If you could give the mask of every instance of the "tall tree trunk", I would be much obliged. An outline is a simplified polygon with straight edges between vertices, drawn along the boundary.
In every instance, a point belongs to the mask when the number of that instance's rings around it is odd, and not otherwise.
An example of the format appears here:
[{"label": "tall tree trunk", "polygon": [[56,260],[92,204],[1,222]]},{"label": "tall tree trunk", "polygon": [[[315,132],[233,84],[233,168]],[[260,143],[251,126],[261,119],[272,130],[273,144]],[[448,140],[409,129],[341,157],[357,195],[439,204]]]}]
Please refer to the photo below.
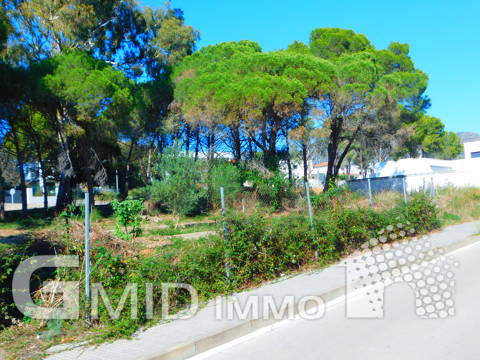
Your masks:
[{"label": "tall tree trunk", "polygon": [[195,161],[199,160],[198,159],[199,150],[200,142],[200,131],[199,127],[197,127],[195,133]]},{"label": "tall tree trunk", "polygon": [[291,161],[290,148],[289,141],[288,130],[285,130],[286,145],[287,159],[288,178],[290,184],[293,184],[293,177]]},{"label": "tall tree trunk", "polygon": [[42,183],[43,197],[44,205],[44,209],[47,214],[48,211],[48,193],[47,178],[45,172],[45,166],[44,161],[43,161],[41,156],[39,154],[40,164]]},{"label": "tall tree trunk", "polygon": [[5,201],[4,184],[4,180],[2,174],[2,170],[0,167],[0,219],[3,220],[5,219]]},{"label": "tall tree trunk", "polygon": [[17,160],[17,165],[20,177],[20,185],[22,205],[22,213],[26,213],[28,208],[27,201],[26,184],[24,164],[23,152],[20,146],[18,135],[16,129],[12,127],[13,140],[15,148]]},{"label": "tall tree trunk", "polygon": [[136,140],[132,139],[126,161],[125,171],[124,190],[123,195],[126,197],[128,195],[129,187],[129,183],[130,169],[131,159],[133,151],[135,145],[135,141]]},{"label": "tall tree trunk", "polygon": [[308,182],[308,167],[307,150],[307,146],[303,140],[302,142],[302,154],[303,166],[303,170],[304,182]]},{"label": "tall tree trunk", "polygon": [[249,159],[252,159],[254,156],[253,144],[252,139],[249,135],[248,140],[248,147],[249,155]]},{"label": "tall tree trunk", "polygon": [[186,154],[188,157],[190,149],[190,145],[191,129],[189,124],[186,124],[185,136],[186,136],[185,142]]},{"label": "tall tree trunk", "polygon": [[153,146],[151,144],[148,149],[147,159],[146,178],[146,183],[149,183],[151,178],[151,172],[152,154],[152,150]]},{"label": "tall tree trunk", "polygon": [[42,183],[43,198],[45,214],[46,213],[48,212],[48,189],[46,181],[45,165],[42,154],[41,149],[39,142],[35,141],[35,145],[37,154],[37,156],[40,168]]},{"label": "tall tree trunk", "polygon": [[20,188],[21,192],[22,208],[22,212],[25,214],[28,208],[27,202],[26,183],[24,165],[24,163],[22,157],[18,158],[18,165],[20,177]]},{"label": "tall tree trunk", "polygon": [[343,118],[338,117],[332,121],[331,127],[331,131],[327,148],[328,158],[328,163],[326,177],[324,187],[324,192],[328,191],[329,187],[331,181],[337,179],[334,173],[338,152],[338,148],[340,140],[340,136],[343,124]]},{"label": "tall tree trunk", "polygon": [[71,184],[71,179],[70,177],[65,175],[65,172],[62,171],[60,177],[60,182],[57,195],[56,208],[57,211],[61,211],[65,208],[67,204],[71,204],[73,200]]},{"label": "tall tree trunk", "polygon": [[242,161],[241,160],[241,142],[240,131],[238,126],[233,126],[232,128],[231,126],[231,130],[233,145],[233,153],[234,159],[238,162]]},{"label": "tall tree trunk", "polygon": [[71,178],[74,173],[73,168],[73,164],[71,160],[70,155],[68,140],[64,130],[66,124],[66,120],[59,110],[56,114],[56,120],[58,124],[57,133],[58,138],[61,145],[60,152],[61,156],[59,156],[59,165],[61,172],[60,182],[57,194],[56,205],[56,211],[59,212],[65,208],[67,204],[71,204],[73,200],[71,184]]}]

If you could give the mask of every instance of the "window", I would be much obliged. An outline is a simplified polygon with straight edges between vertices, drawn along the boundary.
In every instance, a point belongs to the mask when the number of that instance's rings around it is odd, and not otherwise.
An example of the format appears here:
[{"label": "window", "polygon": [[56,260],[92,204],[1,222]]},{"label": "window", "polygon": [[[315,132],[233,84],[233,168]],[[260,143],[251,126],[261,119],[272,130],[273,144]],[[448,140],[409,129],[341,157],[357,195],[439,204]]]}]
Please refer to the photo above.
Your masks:
[{"label": "window", "polygon": [[471,154],[471,158],[480,158],[480,151],[475,151],[477,152],[472,152]]}]

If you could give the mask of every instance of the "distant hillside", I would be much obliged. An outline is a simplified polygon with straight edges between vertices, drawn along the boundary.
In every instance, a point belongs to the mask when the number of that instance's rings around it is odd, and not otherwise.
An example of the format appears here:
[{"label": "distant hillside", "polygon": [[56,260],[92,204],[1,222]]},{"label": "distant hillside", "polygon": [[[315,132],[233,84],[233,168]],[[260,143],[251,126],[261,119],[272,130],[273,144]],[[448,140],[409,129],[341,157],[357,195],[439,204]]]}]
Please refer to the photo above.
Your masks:
[{"label": "distant hillside", "polygon": [[462,143],[476,141],[480,141],[480,134],[472,132],[460,132],[456,134],[460,139]]}]

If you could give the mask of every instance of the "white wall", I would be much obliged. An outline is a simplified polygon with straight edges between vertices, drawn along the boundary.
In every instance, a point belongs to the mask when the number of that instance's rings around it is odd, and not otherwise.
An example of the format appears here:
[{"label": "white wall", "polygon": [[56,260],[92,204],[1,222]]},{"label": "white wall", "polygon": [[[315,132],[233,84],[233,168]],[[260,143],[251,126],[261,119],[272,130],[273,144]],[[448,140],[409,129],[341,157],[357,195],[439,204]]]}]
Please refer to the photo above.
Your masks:
[{"label": "white wall", "polygon": [[[27,188],[27,204],[43,204],[43,195],[41,196],[33,196],[33,189],[31,188]],[[48,202],[49,206],[51,205],[55,205],[57,196],[56,195],[54,196],[48,196]],[[56,187],[56,193],[58,193],[58,189]]]},{"label": "white wall", "polygon": [[471,153],[472,154],[474,152],[480,152],[480,141],[476,141],[474,142],[470,142],[464,143],[464,147],[465,159],[471,159],[472,157]]},{"label": "white wall", "polygon": [[436,188],[449,186],[462,187],[480,187],[480,168],[471,168],[473,169],[461,171],[439,172],[424,174],[407,175],[406,179],[407,189],[409,191],[417,191],[423,189],[424,186],[429,187],[433,184]]}]

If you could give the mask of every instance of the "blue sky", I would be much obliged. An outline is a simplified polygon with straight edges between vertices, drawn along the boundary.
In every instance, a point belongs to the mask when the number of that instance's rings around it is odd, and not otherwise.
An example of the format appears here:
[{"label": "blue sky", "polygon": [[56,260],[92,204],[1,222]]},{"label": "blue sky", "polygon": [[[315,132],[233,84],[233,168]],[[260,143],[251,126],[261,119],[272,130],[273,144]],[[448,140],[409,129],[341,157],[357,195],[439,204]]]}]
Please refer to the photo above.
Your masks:
[{"label": "blue sky", "polygon": [[[480,100],[477,88],[480,83],[480,2],[473,0],[405,0],[400,2],[387,0],[380,1],[366,0],[299,0],[295,1],[275,0],[172,0],[172,5],[184,11],[187,25],[191,25],[201,32],[199,47],[226,41],[250,40],[257,41],[265,51],[282,49],[295,40],[307,42],[311,30],[320,27],[335,27],[348,28],[366,35],[377,48],[385,48],[392,40],[410,44],[412,57],[417,67],[427,73],[430,78],[427,93],[433,101],[428,114],[441,118],[446,125],[447,130],[480,132],[480,116],[477,110]],[[152,7],[161,5],[163,1],[139,0],[144,4]]]}]

